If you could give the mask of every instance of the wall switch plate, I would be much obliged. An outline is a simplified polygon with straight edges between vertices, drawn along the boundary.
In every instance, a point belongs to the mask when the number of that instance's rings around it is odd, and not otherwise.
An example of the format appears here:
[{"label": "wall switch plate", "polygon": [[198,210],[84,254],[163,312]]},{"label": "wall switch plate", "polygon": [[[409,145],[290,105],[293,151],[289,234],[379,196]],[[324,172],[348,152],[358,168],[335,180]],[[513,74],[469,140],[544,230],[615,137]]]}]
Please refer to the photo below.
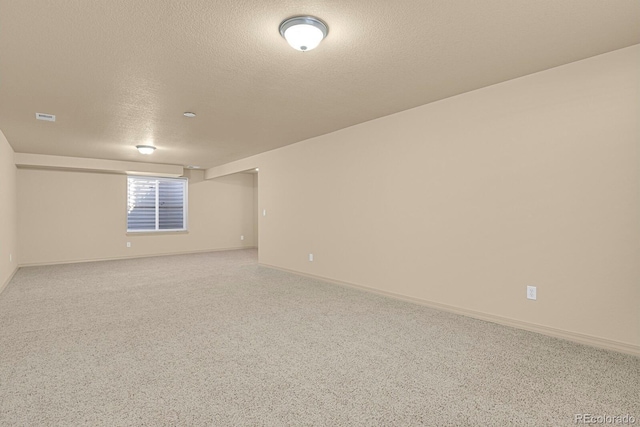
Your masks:
[{"label": "wall switch plate", "polygon": [[537,288],[534,286],[527,286],[527,299],[536,300],[537,298]]},{"label": "wall switch plate", "polygon": [[127,242],[126,245],[127,248],[130,248],[131,246],[131,242]]},{"label": "wall switch plate", "polygon": [[240,240],[244,240],[244,236],[242,234],[240,237]]},{"label": "wall switch plate", "polygon": [[309,261],[312,262],[314,261],[314,256],[313,254],[309,254]]},{"label": "wall switch plate", "polygon": [[262,215],[265,216],[267,215],[267,213],[266,209],[263,209]]},{"label": "wall switch plate", "polygon": [[11,263],[12,261],[12,254],[9,254],[9,257]]}]

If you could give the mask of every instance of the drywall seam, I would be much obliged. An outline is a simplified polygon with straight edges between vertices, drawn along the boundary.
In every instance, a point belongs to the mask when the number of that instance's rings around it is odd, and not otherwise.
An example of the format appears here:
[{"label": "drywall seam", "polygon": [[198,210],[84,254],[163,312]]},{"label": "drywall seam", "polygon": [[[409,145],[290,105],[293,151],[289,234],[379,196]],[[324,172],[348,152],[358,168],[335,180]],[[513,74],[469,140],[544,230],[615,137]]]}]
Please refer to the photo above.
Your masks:
[{"label": "drywall seam", "polygon": [[10,282],[18,270],[19,269],[19,265],[18,267],[15,267],[13,271],[9,276],[5,282],[0,286],[0,294],[5,290],[7,286]]},{"label": "drywall seam", "polygon": [[525,330],[590,346],[637,356],[640,356],[640,346],[579,333],[536,324],[462,308],[396,293],[377,289],[370,287],[328,278],[321,276],[300,272],[264,263],[259,263],[261,266],[319,280],[333,284],[365,291],[424,306],[473,318],[519,329]]},{"label": "drywall seam", "polygon": [[208,249],[193,251],[174,252],[142,255],[135,255],[123,257],[98,258],[92,259],[87,259],[69,260],[52,262],[38,263],[28,263],[20,264],[19,267],[28,267],[43,266],[56,265],[71,264],[93,262],[109,261],[134,259],[155,257],[168,256],[193,254],[202,253],[252,249],[257,249],[257,246],[245,246],[241,247],[237,247],[214,249]]}]

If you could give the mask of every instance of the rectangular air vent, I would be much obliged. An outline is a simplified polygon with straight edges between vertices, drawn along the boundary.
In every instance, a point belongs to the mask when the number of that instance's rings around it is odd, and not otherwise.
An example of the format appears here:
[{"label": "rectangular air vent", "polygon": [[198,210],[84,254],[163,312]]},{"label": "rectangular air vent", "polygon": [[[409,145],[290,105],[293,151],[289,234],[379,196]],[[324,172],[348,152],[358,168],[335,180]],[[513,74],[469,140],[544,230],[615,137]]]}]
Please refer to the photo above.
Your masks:
[{"label": "rectangular air vent", "polygon": [[48,121],[55,122],[55,115],[40,113],[36,113],[36,119]]}]

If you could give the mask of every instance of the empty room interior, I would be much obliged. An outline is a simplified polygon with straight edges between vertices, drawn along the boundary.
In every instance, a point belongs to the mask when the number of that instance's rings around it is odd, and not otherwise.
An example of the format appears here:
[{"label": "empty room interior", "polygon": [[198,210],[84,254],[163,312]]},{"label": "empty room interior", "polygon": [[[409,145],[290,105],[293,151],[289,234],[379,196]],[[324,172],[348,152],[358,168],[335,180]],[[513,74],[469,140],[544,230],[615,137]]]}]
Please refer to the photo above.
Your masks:
[{"label": "empty room interior", "polygon": [[329,1],[32,1],[0,0],[0,426],[228,426],[245,425],[410,426],[640,424],[640,4],[637,0]]}]

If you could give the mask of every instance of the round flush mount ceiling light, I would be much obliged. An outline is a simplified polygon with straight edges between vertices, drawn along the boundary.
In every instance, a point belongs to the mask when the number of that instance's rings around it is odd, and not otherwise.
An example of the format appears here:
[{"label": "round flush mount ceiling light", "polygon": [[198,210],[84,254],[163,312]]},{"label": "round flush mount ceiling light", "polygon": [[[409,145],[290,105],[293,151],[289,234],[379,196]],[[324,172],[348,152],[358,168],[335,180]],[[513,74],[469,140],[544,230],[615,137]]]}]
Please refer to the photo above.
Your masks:
[{"label": "round flush mount ceiling light", "polygon": [[149,145],[137,145],[136,147],[141,154],[152,154],[156,148],[156,147]]},{"label": "round flush mount ceiling light", "polygon": [[196,114],[192,112],[184,112],[183,114],[185,117],[192,118],[196,117]]},{"label": "round flush mount ceiling light", "polygon": [[309,16],[298,16],[287,19],[280,24],[280,33],[294,49],[301,51],[308,51],[317,47],[320,43],[328,34],[328,28],[326,24],[317,18]]}]

